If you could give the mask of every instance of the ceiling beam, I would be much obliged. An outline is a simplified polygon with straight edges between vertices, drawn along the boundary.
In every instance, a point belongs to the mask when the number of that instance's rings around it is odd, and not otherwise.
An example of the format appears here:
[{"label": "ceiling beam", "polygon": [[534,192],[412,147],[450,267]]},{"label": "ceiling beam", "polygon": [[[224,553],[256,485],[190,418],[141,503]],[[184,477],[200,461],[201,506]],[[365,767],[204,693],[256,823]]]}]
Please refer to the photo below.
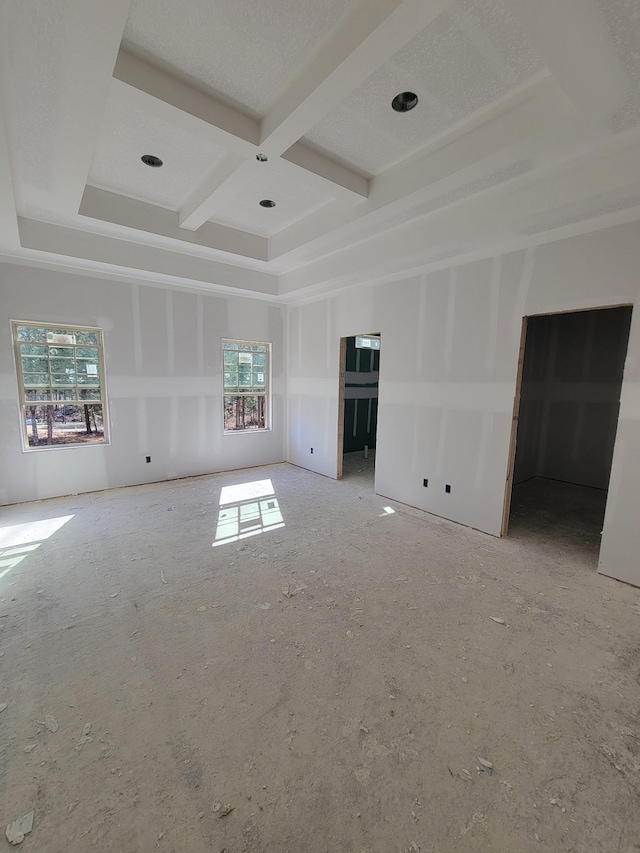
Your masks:
[{"label": "ceiling beam", "polygon": [[259,140],[259,122],[210,95],[200,91],[123,49],[119,51],[113,74],[114,78],[130,90],[125,91],[121,85],[117,92],[146,112],[152,111],[156,116],[166,121],[177,124],[186,130],[208,136],[215,144],[245,156],[254,153]]},{"label": "ceiling beam", "polygon": [[16,248],[20,245],[13,183],[11,159],[2,105],[0,102],[0,248]]},{"label": "ceiling beam", "polygon": [[282,154],[364,82],[383,64],[449,6],[452,0],[362,0],[322,45],[320,50],[261,121],[260,147],[267,153]]},{"label": "ceiling beam", "polygon": [[558,220],[552,216],[561,204],[584,222],[602,215],[615,215],[614,197],[630,207],[640,196],[639,172],[640,140],[632,138],[626,140],[616,140],[607,147],[574,159],[569,167],[566,161],[540,172],[529,173],[469,198],[458,201],[378,235],[372,236],[339,252],[280,276],[280,295],[336,285],[345,286],[376,276],[415,269],[433,259],[434,254],[453,256],[475,251],[488,251],[491,247],[526,238],[526,230],[533,222],[539,226],[545,218],[551,231]]},{"label": "ceiling beam", "polygon": [[[115,96],[136,110],[154,115],[162,120],[179,126],[186,131],[206,138],[229,151],[229,155],[208,174],[201,181],[186,198],[180,210],[180,227],[196,231],[222,207],[230,203],[238,189],[251,180],[255,173],[260,127],[257,121],[214,97],[198,90],[125,50],[120,50],[113,74],[113,88]],[[303,175],[334,197],[353,202],[362,200],[368,192],[368,184],[365,178],[319,153],[309,153],[308,148],[295,145],[287,154],[287,160]]]},{"label": "ceiling beam", "polygon": [[[301,142],[297,142],[282,154],[282,163],[287,163],[305,170],[307,178],[317,186],[320,190],[328,193],[338,200],[349,202],[354,202],[354,195],[366,199],[369,193],[370,181],[352,170],[331,159],[319,151]],[[297,170],[292,168],[292,178]]]},{"label": "ceiling beam", "polygon": [[[367,196],[369,187],[366,179],[305,146],[299,146],[299,139],[372,74],[376,69],[448,7],[450,0],[363,0],[321,47],[320,51],[294,81],[261,122],[258,148],[262,154],[273,157],[286,155],[284,159],[323,180],[323,188],[339,199],[358,202]],[[237,177],[228,175],[220,182],[213,176],[207,193],[207,181],[196,189],[180,214],[181,227],[197,229],[232,198],[234,187],[245,185],[254,175],[254,164],[239,166]]]},{"label": "ceiling beam", "polygon": [[474,171],[480,166],[485,174],[488,168],[499,168],[500,162],[504,162],[504,153],[533,138],[551,123],[557,125],[572,117],[574,111],[549,74],[544,74],[466,121],[460,126],[449,131],[412,157],[371,179],[369,196],[365,203],[358,208],[337,206],[315,212],[269,239],[269,255],[270,259],[281,258],[313,241],[320,241],[341,228],[351,229],[356,240],[364,227],[387,227],[393,217],[473,179]]},{"label": "ceiling beam", "polygon": [[267,262],[267,238],[234,229],[217,223],[207,222],[196,233],[179,227],[178,214],[174,211],[92,186],[86,186],[79,214],[85,217],[111,223],[159,237],[166,237],[174,241],[174,250],[188,252],[197,247],[240,256],[245,259]]},{"label": "ceiling beam", "polygon": [[207,174],[187,197],[180,207],[179,216],[179,224],[181,228],[195,231],[223,207],[232,203],[238,191],[248,183],[258,172],[261,165],[255,158],[247,159],[232,153],[227,156]]},{"label": "ceiling beam", "polygon": [[278,290],[278,278],[272,274],[156,247],[45,222],[20,217],[18,221],[22,246],[27,249],[105,264],[116,270],[140,271],[145,277],[156,275],[161,280],[170,277],[184,282],[191,281],[195,287],[204,285],[212,289],[227,289],[242,293],[260,293],[275,296]]},{"label": "ceiling beam", "polygon": [[56,113],[60,120],[56,125],[53,144],[50,150],[52,183],[49,196],[61,213],[76,215],[80,204],[98,137],[101,130],[102,118],[110,87],[112,73],[132,0],[67,0],[60,5],[64,21],[64,43],[59,50],[63,59],[60,78],[56,82]]}]

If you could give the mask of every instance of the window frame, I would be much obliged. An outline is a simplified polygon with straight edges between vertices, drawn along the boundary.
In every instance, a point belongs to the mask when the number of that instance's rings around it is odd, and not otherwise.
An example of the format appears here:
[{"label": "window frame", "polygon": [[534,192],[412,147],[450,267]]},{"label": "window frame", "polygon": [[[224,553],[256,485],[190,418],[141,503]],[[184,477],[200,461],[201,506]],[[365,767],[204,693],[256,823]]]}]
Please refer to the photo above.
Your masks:
[{"label": "window frame", "polygon": [[[272,431],[272,396],[271,387],[272,381],[271,366],[272,346],[271,342],[230,338],[221,338],[220,344],[221,362],[222,396],[222,427],[224,436],[264,433]],[[225,344],[265,347],[266,362],[265,375],[265,392],[250,391],[245,393],[241,392],[228,393],[225,388],[225,364],[224,360]],[[225,402],[227,397],[250,397],[263,396],[265,400],[265,427],[249,428],[230,430],[225,429]]]},{"label": "window frame", "polygon": [[[99,327],[87,326],[62,322],[57,323],[28,320],[10,320],[10,329],[13,346],[14,365],[18,394],[18,413],[20,421],[20,432],[22,439],[22,453],[47,451],[70,450],[85,447],[103,447],[111,444],[108,411],[108,400],[105,361],[104,331]],[[25,326],[50,330],[61,330],[96,333],[97,341],[100,387],[100,400],[85,401],[90,405],[102,405],[103,440],[96,442],[85,442],[30,446],[26,418],[26,407],[34,402],[39,406],[54,405],[65,405],[67,401],[27,401],[26,396],[20,345],[25,342],[19,340],[17,331],[19,326]],[[82,345],[73,344],[74,347]]]}]

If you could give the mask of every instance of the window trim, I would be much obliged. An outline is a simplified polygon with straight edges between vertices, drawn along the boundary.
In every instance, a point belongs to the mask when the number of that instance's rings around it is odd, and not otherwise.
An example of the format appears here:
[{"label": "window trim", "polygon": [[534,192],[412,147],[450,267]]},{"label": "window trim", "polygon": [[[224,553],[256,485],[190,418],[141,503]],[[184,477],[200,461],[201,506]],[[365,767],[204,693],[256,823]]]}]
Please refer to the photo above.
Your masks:
[{"label": "window trim", "polygon": [[[23,453],[71,450],[82,448],[92,448],[109,446],[111,442],[106,372],[105,365],[105,349],[104,334],[102,328],[93,326],[73,324],[64,322],[43,322],[35,320],[10,320],[10,332],[13,345],[14,371],[17,383],[18,397],[18,412]],[[25,389],[20,348],[21,341],[17,338],[17,330],[18,326],[28,326],[47,329],[62,329],[76,331],[96,332],[98,339],[98,356],[101,382],[100,383],[101,397],[99,401],[103,412],[103,440],[95,443],[84,442],[55,445],[30,446],[26,421],[26,408]],[[48,401],[38,401],[39,405],[46,405]]]},{"label": "window trim", "polygon": [[[222,394],[221,398],[222,418],[222,430],[224,436],[237,435],[263,434],[272,431],[272,393],[271,389],[272,381],[272,342],[222,337],[220,341],[221,365]],[[239,344],[251,346],[266,346],[267,363],[266,376],[266,389],[264,394],[233,394],[225,392],[224,379],[224,344]],[[225,417],[225,398],[232,396],[264,396],[266,400],[266,420],[267,424],[264,428],[229,430],[224,429]]]}]

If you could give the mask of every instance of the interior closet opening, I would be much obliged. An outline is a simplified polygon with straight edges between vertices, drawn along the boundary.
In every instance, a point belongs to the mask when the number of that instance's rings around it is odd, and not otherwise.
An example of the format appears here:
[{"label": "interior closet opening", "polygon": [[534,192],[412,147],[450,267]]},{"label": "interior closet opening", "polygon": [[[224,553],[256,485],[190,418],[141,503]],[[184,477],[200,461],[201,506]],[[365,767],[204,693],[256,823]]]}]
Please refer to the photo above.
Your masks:
[{"label": "interior closet opening", "polygon": [[542,539],[563,549],[577,550],[588,554],[590,563],[597,563],[618,419],[620,396],[632,311],[630,306],[527,317],[523,324],[519,384],[514,413],[511,460],[502,533]]}]

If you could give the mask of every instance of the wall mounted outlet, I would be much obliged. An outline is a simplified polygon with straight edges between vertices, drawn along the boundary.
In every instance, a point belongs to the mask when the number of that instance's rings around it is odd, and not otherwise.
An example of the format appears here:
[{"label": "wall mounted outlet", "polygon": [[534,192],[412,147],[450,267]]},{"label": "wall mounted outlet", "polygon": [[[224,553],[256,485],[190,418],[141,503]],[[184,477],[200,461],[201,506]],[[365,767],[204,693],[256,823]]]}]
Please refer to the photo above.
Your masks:
[{"label": "wall mounted outlet", "polygon": [[147,464],[151,462],[151,456],[146,456],[145,460]]},{"label": "wall mounted outlet", "polygon": [[310,449],[310,453],[313,454],[314,452],[314,450],[312,446]]},{"label": "wall mounted outlet", "polygon": [[447,494],[451,493],[451,486],[448,484],[446,484],[445,487],[445,491]]},{"label": "wall mounted outlet", "polygon": [[423,485],[425,488],[428,487],[428,479],[424,478],[426,479],[423,479]]}]

